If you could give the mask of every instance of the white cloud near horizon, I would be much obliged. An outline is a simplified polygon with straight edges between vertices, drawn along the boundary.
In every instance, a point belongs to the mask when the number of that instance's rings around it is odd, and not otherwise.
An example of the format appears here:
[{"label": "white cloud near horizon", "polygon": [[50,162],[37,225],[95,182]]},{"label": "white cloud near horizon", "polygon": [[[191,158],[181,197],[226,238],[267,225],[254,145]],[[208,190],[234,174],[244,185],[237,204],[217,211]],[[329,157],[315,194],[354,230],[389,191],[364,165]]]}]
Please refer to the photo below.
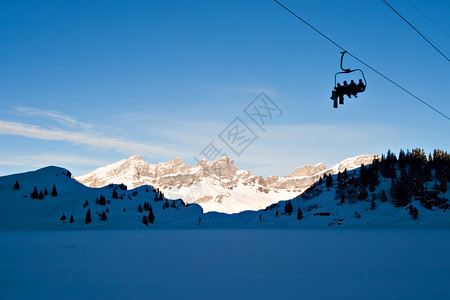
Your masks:
[{"label": "white cloud near horizon", "polygon": [[68,116],[56,111],[46,110],[30,107],[26,107],[18,106],[13,108],[14,112],[24,116],[38,116],[48,118],[54,120],[67,127],[71,128],[76,127],[80,127],[84,129],[89,129],[93,127],[93,125],[88,123],[81,122],[72,117]]},{"label": "white cloud near horizon", "polygon": [[39,126],[22,123],[6,121],[0,120],[0,134],[21,136],[30,138],[43,140],[66,141],[78,145],[83,144],[98,148],[109,149],[113,149],[122,153],[138,153],[142,155],[165,157],[171,157],[177,155],[178,153],[170,149],[127,140],[115,137],[110,137],[86,131],[70,131],[58,129],[47,129]]},{"label": "white cloud near horizon", "polygon": [[74,164],[86,166],[96,166],[103,165],[108,163],[108,161],[91,158],[83,157],[72,155],[52,153],[40,153],[42,154],[30,155],[22,155],[10,158],[6,160],[0,160],[0,165],[9,166],[29,166],[38,167],[51,165],[64,166],[67,164]]}]

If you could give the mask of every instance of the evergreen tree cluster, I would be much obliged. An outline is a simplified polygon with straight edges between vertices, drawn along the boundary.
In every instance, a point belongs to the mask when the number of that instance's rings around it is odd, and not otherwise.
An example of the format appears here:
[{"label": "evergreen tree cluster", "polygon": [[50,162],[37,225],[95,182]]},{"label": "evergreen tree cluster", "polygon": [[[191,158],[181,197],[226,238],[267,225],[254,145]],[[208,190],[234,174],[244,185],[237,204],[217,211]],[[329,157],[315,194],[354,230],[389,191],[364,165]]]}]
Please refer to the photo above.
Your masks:
[{"label": "evergreen tree cluster", "polygon": [[99,198],[96,199],[96,204],[98,205],[105,206],[106,204],[106,198],[101,194]]},{"label": "evergreen tree cluster", "polygon": [[164,194],[158,189],[155,190],[154,188],[155,197],[154,195],[154,201],[156,202],[165,200],[164,199]]},{"label": "evergreen tree cluster", "polygon": [[143,216],[142,223],[147,226],[148,226],[149,222],[151,224],[153,224],[155,220],[155,216],[151,204],[147,202],[144,202],[143,209],[141,205],[140,204],[138,208],[139,212],[148,211],[148,214]]},{"label": "evergreen tree cluster", "polygon": [[[33,192],[30,195],[31,198],[33,199],[37,199],[41,200],[45,198],[43,197],[48,195],[48,192],[46,188],[44,188],[44,191],[41,190],[38,192],[37,186],[34,186]],[[55,197],[58,195],[55,184],[53,187],[51,195],[54,197]],[[17,184],[19,183],[17,182],[16,182]]]},{"label": "evergreen tree cluster", "polygon": [[286,202],[285,205],[284,213],[287,215],[291,215],[293,211],[293,206],[290,200]]}]

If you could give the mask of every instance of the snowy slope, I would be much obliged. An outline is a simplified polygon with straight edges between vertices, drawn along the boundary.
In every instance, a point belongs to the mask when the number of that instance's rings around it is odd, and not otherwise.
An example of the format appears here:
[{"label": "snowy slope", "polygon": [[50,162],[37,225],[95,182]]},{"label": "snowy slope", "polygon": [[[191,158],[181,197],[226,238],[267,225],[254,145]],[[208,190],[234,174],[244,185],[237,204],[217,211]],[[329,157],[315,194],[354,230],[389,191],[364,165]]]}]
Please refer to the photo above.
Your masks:
[{"label": "snowy slope", "polygon": [[[333,176],[333,184],[327,188],[325,182],[317,183],[302,195],[290,200],[293,209],[291,214],[285,214],[286,201],[282,201],[259,211],[246,211],[236,214],[226,214],[214,212],[204,213],[198,204],[185,205],[181,200],[169,200],[155,201],[158,192],[148,185],[129,190],[122,191],[116,184],[100,188],[89,188],[67,176],[68,170],[56,167],[47,167],[37,171],[0,177],[0,230],[65,230],[98,229],[197,228],[312,228],[345,227],[437,227],[450,228],[450,210],[434,207],[430,210],[425,208],[417,200],[411,203],[418,209],[419,215],[417,219],[413,219],[407,207],[394,207],[388,191],[387,202],[380,201],[382,190],[390,191],[391,179],[380,177],[380,182],[366,200],[356,200],[350,196],[343,204],[337,194],[338,189],[337,176]],[[143,217],[148,215],[148,211],[138,212],[139,205],[143,206],[146,201],[151,205],[155,216],[155,222],[147,226],[142,223]],[[36,186],[38,191],[46,189],[49,193],[41,199],[32,199],[30,195]],[[85,225],[85,216],[89,208],[92,215],[92,222]],[[106,198],[105,205],[96,204],[96,200],[102,195]],[[304,212],[302,220],[297,219],[298,207]],[[438,194],[442,198],[450,198],[450,191]],[[375,210],[371,209],[371,194],[375,196]],[[107,216],[107,221],[100,220],[99,215],[105,212]],[[433,180],[425,184],[428,189],[433,189]],[[351,173],[350,177],[358,178],[358,169]],[[56,188],[57,196],[50,195],[54,184]],[[244,195],[248,191],[237,189],[237,193]],[[64,221],[59,220],[63,213],[68,218]],[[17,180],[20,186],[18,190],[13,189]],[[118,199],[113,198],[114,190],[119,195]],[[75,222],[70,223],[69,219],[72,214]],[[87,200],[89,205],[85,207],[83,205]]]},{"label": "snowy slope", "polygon": [[[67,170],[57,167],[47,167],[36,171],[0,177],[0,204],[2,208],[0,212],[0,230],[14,230],[33,229],[37,230],[50,229],[98,229],[103,228],[112,229],[135,228],[146,227],[142,222],[143,216],[148,215],[148,211],[139,212],[138,207],[146,202],[151,204],[155,217],[155,222],[151,227],[162,227],[169,226],[173,228],[189,228],[198,224],[198,219],[202,212],[201,207],[195,204],[185,206],[180,200],[167,202],[170,204],[174,203],[176,207],[162,208],[166,201],[154,201],[156,194],[150,186],[143,186],[130,191],[123,191],[117,186],[108,186],[101,188],[88,188],[67,175]],[[32,199],[29,195],[33,192],[35,185],[38,191],[46,189],[50,193],[42,199]],[[85,215],[90,208],[92,220],[91,224],[85,224]],[[106,199],[106,205],[99,205],[95,202],[102,194]],[[114,188],[123,199],[113,199],[112,196]],[[101,221],[98,215],[106,211],[107,221]],[[54,184],[58,195],[54,197],[50,195]],[[20,188],[16,191],[13,187],[16,181],[20,184]],[[67,221],[59,221],[63,214],[67,217]],[[72,214],[75,222],[69,224],[69,219]],[[90,204],[85,207],[83,205],[86,201]]]},{"label": "snowy slope", "polygon": [[345,169],[350,170],[358,167],[362,164],[370,164],[375,156],[371,155],[362,155],[347,159],[329,168],[322,164],[318,164],[314,166],[300,166],[291,173],[284,177],[270,176],[265,178],[251,174],[249,170],[239,170],[230,158],[223,157],[215,161],[202,160],[195,166],[188,166],[179,158],[164,163],[152,164],[145,162],[141,157],[134,155],[129,158],[101,168],[75,179],[89,187],[102,187],[110,183],[118,184],[122,183],[132,188],[144,185],[150,185],[159,188],[168,199],[182,199],[188,203],[196,203],[202,206],[205,212],[213,211],[228,213],[236,213],[248,210],[259,210],[279,201],[294,198],[300,194],[325,174],[334,174]]}]

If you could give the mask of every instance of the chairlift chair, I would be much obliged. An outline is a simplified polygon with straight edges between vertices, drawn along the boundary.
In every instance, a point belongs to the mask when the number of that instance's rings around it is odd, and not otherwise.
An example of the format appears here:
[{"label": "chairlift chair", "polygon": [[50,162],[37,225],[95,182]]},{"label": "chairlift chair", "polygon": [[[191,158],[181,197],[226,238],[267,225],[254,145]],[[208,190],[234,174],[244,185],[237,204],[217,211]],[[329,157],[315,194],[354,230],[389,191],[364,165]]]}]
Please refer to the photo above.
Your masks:
[{"label": "chairlift chair", "polygon": [[[364,92],[364,91],[367,86],[367,82],[364,74],[362,70],[360,69],[344,69],[343,66],[343,60],[344,56],[347,52],[348,51],[343,51],[342,53],[341,51],[341,56],[340,67],[342,71],[341,72],[337,72],[334,77],[335,77],[335,88],[337,88],[337,78],[339,74],[346,74],[358,71],[359,73],[360,71],[361,75],[365,87],[363,91],[360,92]],[[332,99],[334,100],[333,107],[336,108],[338,107],[338,100],[336,96],[336,99]],[[341,100],[339,104],[343,104],[343,102]]]}]

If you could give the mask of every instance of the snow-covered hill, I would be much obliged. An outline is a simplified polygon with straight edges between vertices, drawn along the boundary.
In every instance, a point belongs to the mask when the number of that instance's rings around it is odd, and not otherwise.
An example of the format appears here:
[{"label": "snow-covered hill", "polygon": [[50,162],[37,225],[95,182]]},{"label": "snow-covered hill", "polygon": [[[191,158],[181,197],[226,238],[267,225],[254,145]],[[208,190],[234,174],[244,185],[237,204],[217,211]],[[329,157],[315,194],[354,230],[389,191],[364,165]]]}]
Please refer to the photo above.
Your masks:
[{"label": "snow-covered hill", "polygon": [[[88,188],[70,177],[70,171],[57,167],[47,167],[36,171],[0,177],[0,230],[70,230],[103,229],[212,228],[315,228],[338,227],[437,227],[450,228],[449,190],[441,191],[434,190],[439,181],[433,169],[430,177],[424,184],[424,188],[430,192],[419,197],[411,197],[412,203],[398,207],[394,207],[394,200],[390,192],[394,179],[381,176],[381,171],[376,171],[377,184],[363,183],[360,169],[331,176],[317,182],[301,195],[290,200],[278,202],[258,211],[246,211],[236,214],[227,214],[214,212],[204,213],[198,204],[185,205],[182,200],[172,200],[164,199],[159,191],[150,186],[141,186],[131,190],[126,190],[118,185],[110,185],[100,188]],[[89,209],[92,222],[86,224],[86,216]],[[401,181],[404,175],[396,169],[396,177]],[[410,205],[417,210],[416,219],[412,215]],[[150,223],[150,207],[155,221]],[[297,217],[300,208],[302,218]],[[368,189],[367,196],[362,191]],[[60,220],[64,214],[66,220]],[[382,197],[384,190],[387,197]],[[144,225],[145,218],[149,223]]]},{"label": "snow-covered hill", "polygon": [[[147,227],[142,223],[144,216],[149,216],[149,211],[145,210],[139,211],[139,206],[144,207],[145,203],[150,203],[155,216],[155,224],[148,224],[154,227],[187,228],[198,226],[198,220],[202,213],[201,206],[194,204],[186,206],[181,200],[171,201],[156,199],[160,195],[149,186],[142,186],[131,191],[122,189],[117,185],[110,185],[100,188],[89,188],[69,177],[70,173],[65,169],[57,167],[47,167],[36,171],[0,177],[0,230],[23,230],[27,229],[38,230],[71,229],[118,229]],[[87,225],[85,221],[88,209],[90,211],[92,221]],[[37,195],[43,193],[34,200],[31,195],[36,187]],[[99,218],[105,211],[106,221]],[[56,196],[50,195],[55,185]],[[105,203],[100,202],[102,195],[105,199]],[[64,213],[66,220],[59,220]],[[73,215],[73,223],[69,222]],[[113,197],[116,192],[118,197]]]},{"label": "snow-covered hill", "polygon": [[375,155],[363,155],[347,159],[329,168],[322,164],[318,164],[314,166],[300,166],[291,173],[284,177],[270,176],[265,178],[251,174],[249,170],[240,170],[229,157],[223,157],[215,161],[202,160],[195,166],[190,166],[186,164],[179,158],[164,163],[152,164],[146,162],[140,157],[135,155],[115,163],[98,169],[75,179],[89,187],[102,187],[111,183],[118,184],[122,183],[131,188],[147,185],[153,186],[161,190],[168,199],[182,199],[188,203],[196,203],[202,206],[205,212],[214,211],[228,213],[236,213],[248,210],[256,210],[264,208],[279,201],[293,198],[299,195],[325,174],[335,174],[346,169],[351,170],[365,164],[369,164],[374,160]]}]

